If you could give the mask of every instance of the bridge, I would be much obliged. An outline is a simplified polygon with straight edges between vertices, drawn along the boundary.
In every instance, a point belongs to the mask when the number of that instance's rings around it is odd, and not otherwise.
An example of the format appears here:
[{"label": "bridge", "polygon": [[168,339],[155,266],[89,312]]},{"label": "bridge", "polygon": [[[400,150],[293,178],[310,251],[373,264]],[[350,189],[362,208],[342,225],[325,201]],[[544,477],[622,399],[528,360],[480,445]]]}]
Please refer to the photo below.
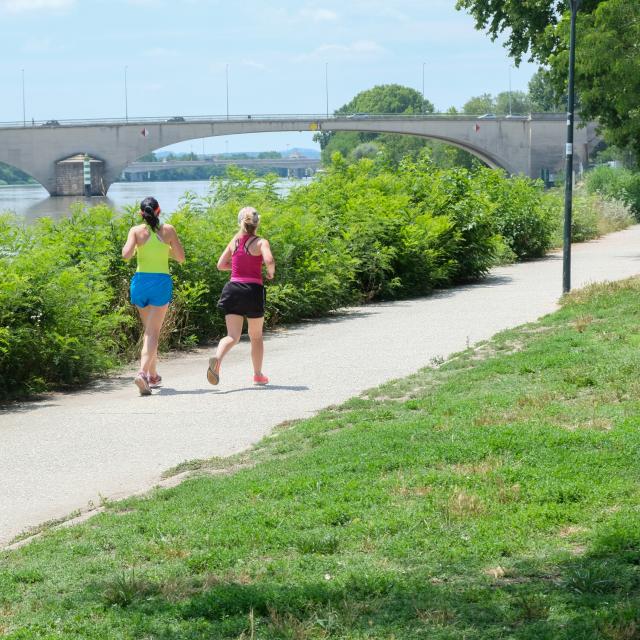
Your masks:
[{"label": "bridge", "polygon": [[309,170],[316,171],[321,165],[320,159],[302,157],[260,158],[251,157],[241,158],[214,157],[209,159],[201,160],[166,160],[150,162],[134,162],[127,166],[123,174],[139,174],[151,172],[193,167],[238,166],[244,168],[265,168],[284,169],[298,172]]},{"label": "bridge", "polygon": [[[219,116],[54,121],[26,123],[22,122],[0,124],[0,161],[21,169],[43,185],[51,195],[79,195],[83,193],[81,159],[86,153],[91,159],[91,193],[103,196],[129,165],[148,153],[175,143],[201,138],[253,133],[299,131],[349,131],[413,135],[441,141],[466,150],[491,167],[501,168],[512,174],[523,174],[537,179],[546,170],[555,171],[562,168],[565,157],[566,114],[535,114],[525,117],[497,117],[458,115],[402,115],[354,114],[350,116],[277,115]],[[576,126],[574,148],[579,163],[587,164],[590,154],[599,142],[595,123],[585,123],[584,127]]]}]

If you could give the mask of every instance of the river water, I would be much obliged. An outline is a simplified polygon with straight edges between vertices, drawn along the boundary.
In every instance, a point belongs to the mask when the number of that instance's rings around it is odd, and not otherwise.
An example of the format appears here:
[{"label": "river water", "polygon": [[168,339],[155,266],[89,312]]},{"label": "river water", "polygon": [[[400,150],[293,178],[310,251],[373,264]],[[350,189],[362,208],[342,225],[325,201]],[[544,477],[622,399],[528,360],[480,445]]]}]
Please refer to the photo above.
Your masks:
[{"label": "river water", "polygon": [[[128,182],[114,183],[110,188],[106,197],[83,198],[79,196],[50,198],[45,189],[39,185],[26,185],[0,186],[0,212],[11,211],[24,218],[28,225],[40,217],[46,216],[58,219],[67,215],[72,204],[82,202],[90,206],[103,202],[116,209],[129,205],[137,205],[145,197],[151,195],[158,200],[165,215],[173,212],[178,206],[180,200],[187,191],[203,196],[209,193],[210,185],[209,181],[172,181],[170,182]],[[284,194],[289,192],[293,187],[305,184],[307,180],[295,180],[283,179],[277,183],[279,191]]]}]

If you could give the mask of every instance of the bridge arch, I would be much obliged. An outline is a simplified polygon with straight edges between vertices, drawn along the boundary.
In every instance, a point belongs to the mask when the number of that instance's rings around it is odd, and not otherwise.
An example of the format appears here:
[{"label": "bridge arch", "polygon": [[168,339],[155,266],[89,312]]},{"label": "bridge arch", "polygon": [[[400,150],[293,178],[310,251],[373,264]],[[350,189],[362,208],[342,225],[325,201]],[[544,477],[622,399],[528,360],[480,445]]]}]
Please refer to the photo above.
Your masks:
[{"label": "bridge arch", "polygon": [[28,166],[22,166],[15,162],[9,162],[5,159],[0,156],[0,164],[20,171],[25,174],[36,182],[37,184],[45,189],[47,189],[45,182],[46,182],[47,176],[39,176]]}]

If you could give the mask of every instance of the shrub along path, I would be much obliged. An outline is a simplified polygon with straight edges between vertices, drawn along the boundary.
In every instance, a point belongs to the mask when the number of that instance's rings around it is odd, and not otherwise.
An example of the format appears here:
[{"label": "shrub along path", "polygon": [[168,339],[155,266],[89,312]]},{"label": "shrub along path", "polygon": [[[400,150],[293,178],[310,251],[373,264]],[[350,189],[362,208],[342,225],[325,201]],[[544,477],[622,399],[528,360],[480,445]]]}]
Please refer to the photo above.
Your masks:
[{"label": "shrub along path", "polygon": [[[252,388],[247,343],[239,345],[225,363],[219,388],[208,386],[205,377],[207,351],[167,359],[163,364],[164,387],[149,398],[139,398],[132,382],[133,370],[76,393],[51,395],[41,401],[21,404],[0,412],[0,542],[5,543],[25,529],[111,497],[123,496],[154,485],[166,469],[189,459],[229,455],[247,448],[281,421],[307,417],[325,406],[341,402],[387,380],[403,376],[508,327],[531,321],[555,309],[561,286],[561,255],[553,254],[545,260],[495,269],[490,277],[478,284],[444,291],[426,298],[355,308],[327,320],[288,327],[268,335],[265,368],[273,383],[267,388]],[[623,278],[640,272],[640,225],[593,242],[574,246],[574,288],[590,282]]]}]

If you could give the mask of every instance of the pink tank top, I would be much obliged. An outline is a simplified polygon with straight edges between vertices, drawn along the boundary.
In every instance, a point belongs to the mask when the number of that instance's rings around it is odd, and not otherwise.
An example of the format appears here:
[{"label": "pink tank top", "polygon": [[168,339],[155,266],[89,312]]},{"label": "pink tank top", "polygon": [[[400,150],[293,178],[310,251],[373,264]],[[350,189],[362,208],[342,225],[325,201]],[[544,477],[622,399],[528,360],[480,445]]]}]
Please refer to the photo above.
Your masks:
[{"label": "pink tank top", "polygon": [[235,249],[232,255],[232,259],[231,282],[263,284],[262,275],[262,265],[263,259],[261,255],[256,256],[252,255],[245,248],[248,243],[249,247],[257,242],[257,237],[250,235],[242,235],[236,240]]}]

